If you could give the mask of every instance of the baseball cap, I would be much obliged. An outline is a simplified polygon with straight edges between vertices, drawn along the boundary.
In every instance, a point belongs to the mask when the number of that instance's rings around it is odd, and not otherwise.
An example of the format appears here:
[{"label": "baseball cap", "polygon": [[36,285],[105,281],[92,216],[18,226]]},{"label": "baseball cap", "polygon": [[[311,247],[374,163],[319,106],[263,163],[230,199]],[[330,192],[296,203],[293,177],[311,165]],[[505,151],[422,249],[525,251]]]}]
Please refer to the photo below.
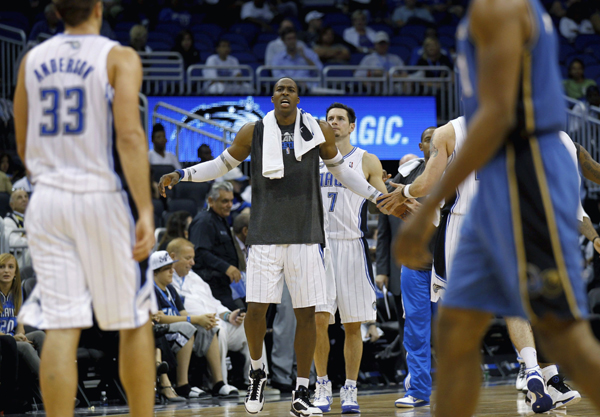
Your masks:
[{"label": "baseball cap", "polygon": [[378,31],[375,36],[375,38],[374,43],[385,42],[389,43],[389,35],[384,31]]},{"label": "baseball cap", "polygon": [[157,251],[151,254],[149,259],[150,269],[154,271],[168,265],[170,265],[176,262],[169,256],[168,252],[163,250],[164,251]]},{"label": "baseball cap", "polygon": [[324,14],[315,10],[313,10],[306,15],[305,20],[306,23],[309,23],[311,20],[320,19],[324,16]]},{"label": "baseball cap", "polygon": [[224,175],[222,177],[223,180],[228,181],[234,180],[237,181],[244,181],[248,179],[248,177],[244,175],[240,169],[240,168],[236,167]]}]

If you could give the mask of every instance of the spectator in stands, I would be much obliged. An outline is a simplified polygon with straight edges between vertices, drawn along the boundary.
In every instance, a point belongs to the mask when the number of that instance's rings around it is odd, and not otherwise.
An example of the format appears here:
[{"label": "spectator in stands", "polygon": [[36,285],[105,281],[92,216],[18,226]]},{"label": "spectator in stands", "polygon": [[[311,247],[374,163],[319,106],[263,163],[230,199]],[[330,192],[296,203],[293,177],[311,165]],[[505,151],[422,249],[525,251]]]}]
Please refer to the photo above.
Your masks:
[{"label": "spectator in stands", "polygon": [[11,253],[0,254],[0,335],[9,335],[14,337],[17,342],[17,349],[19,354],[20,360],[24,362],[35,376],[39,377],[40,355],[45,337],[45,332],[38,330],[25,334],[24,325],[17,322],[17,317],[22,304],[22,291],[19,267],[15,257]]},{"label": "spectator in stands", "polygon": [[584,98],[588,87],[597,84],[594,80],[585,78],[585,67],[583,61],[576,58],[571,61],[568,68],[568,79],[563,80],[563,87],[567,96],[574,99],[582,99]]},{"label": "spectator in stands", "polygon": [[397,55],[388,53],[389,47],[389,36],[384,30],[376,33],[375,42],[375,52],[372,53],[364,57],[359,64],[362,67],[376,67],[381,69],[379,70],[358,70],[355,72],[355,76],[360,77],[373,76],[380,77],[385,73],[386,73],[393,67],[404,66],[403,60]]},{"label": "spectator in stands", "polygon": [[183,27],[189,26],[192,17],[189,11],[186,10],[183,5],[181,0],[170,0],[168,6],[162,9],[158,16],[159,22],[163,22],[167,23],[171,22],[176,23]]},{"label": "spectator in stands", "polygon": [[139,24],[133,26],[130,30],[130,46],[138,52],[142,52],[149,53],[153,51],[147,44],[148,31],[143,25]]},{"label": "spectator in stands", "polygon": [[[269,42],[265,51],[265,65],[269,66],[273,65],[273,60],[274,56],[286,50],[286,47],[283,41],[282,36],[283,32],[290,28],[295,28],[294,23],[288,19],[284,19],[280,24],[278,31],[279,37],[273,41]],[[307,45],[302,41],[298,39],[298,47],[307,48]]]},{"label": "spectator in stands", "polygon": [[205,144],[201,144],[197,151],[198,159],[199,157],[200,162],[204,162],[209,161],[214,159],[210,146],[204,143]]},{"label": "spectator in stands", "polygon": [[589,116],[600,120],[600,90],[597,85],[590,85],[586,90],[585,101],[581,100],[571,108],[572,114],[577,117],[568,117],[568,134],[572,136],[577,135],[586,134],[581,130],[584,126],[583,121]]},{"label": "spectator in stands", "polygon": [[12,162],[10,155],[5,153],[0,156],[0,192],[11,194],[13,186],[10,179],[11,174],[9,178],[9,172],[12,172],[11,168]]},{"label": "spectator in stands", "polygon": [[589,12],[585,4],[580,2],[578,2],[570,5],[567,10],[565,16],[560,19],[559,26],[559,33],[571,42],[574,42],[578,35],[583,34],[594,34],[594,28],[589,18]]},{"label": "spectator in stands", "polygon": [[172,342],[171,347],[177,354],[177,394],[187,398],[196,398],[202,395],[203,391],[198,388],[191,387],[188,381],[188,371],[192,351],[199,357],[206,357],[210,370],[213,384],[212,391],[213,396],[238,396],[239,392],[235,388],[224,383],[222,375],[222,369],[221,358],[217,333],[217,322],[215,314],[192,315],[188,314],[177,291],[173,286],[173,261],[166,251],[156,251],[150,257],[149,262],[154,274],[155,289],[159,310],[153,317],[153,321],[161,323],[169,324],[170,329],[166,337]]},{"label": "spectator in stands", "polygon": [[[247,344],[243,323],[245,314],[240,308],[232,311],[226,307],[217,299],[213,296],[210,286],[197,274],[192,269],[194,262],[194,245],[186,239],[177,238],[170,243],[167,250],[172,258],[176,263],[174,264],[173,285],[183,300],[186,311],[193,315],[209,315],[217,320],[216,328],[221,330],[218,333],[221,356],[222,374],[224,382],[228,380],[226,361],[227,351],[241,352],[245,359],[243,376],[247,378],[251,360]],[[267,350],[263,345],[263,356]]]},{"label": "spectator in stands", "polygon": [[222,38],[217,44],[216,53],[207,58],[205,65],[219,67],[218,69],[214,68],[208,68],[203,70],[204,77],[216,80],[207,82],[207,92],[210,94],[251,94],[253,90],[252,84],[245,82],[225,81],[216,79],[219,77],[240,77],[242,74],[241,70],[237,68],[240,64],[237,58],[230,55],[231,49],[229,41]]},{"label": "spectator in stands", "polygon": [[416,0],[405,0],[405,4],[395,9],[392,16],[393,23],[398,27],[404,27],[408,22],[421,23],[428,23],[426,24],[434,23],[434,19],[429,10]]},{"label": "spectator in stands", "polygon": [[[423,53],[417,62],[417,66],[445,66],[453,70],[453,63],[449,57],[441,52],[441,46],[439,40],[434,37],[427,37],[423,43]],[[424,75],[429,78],[438,77],[442,75],[439,71],[426,70]]]},{"label": "spectator in stands", "polygon": [[236,167],[221,177],[222,180],[230,182],[232,184],[234,196],[230,215],[228,219],[228,223],[232,224],[234,219],[247,208],[248,208],[252,205],[245,201],[241,194],[245,190],[249,177],[243,174],[241,170],[237,167]]},{"label": "spectator in stands", "polygon": [[29,35],[29,40],[34,41],[38,40],[38,35],[45,35],[49,37],[53,36],[58,33],[62,32],[64,30],[64,26],[58,16],[56,10],[56,8],[52,2],[45,7],[44,12],[44,20],[37,22],[33,27]]},{"label": "spectator in stands", "polygon": [[[289,67],[302,66],[308,66],[315,67],[315,70],[322,70],[323,66],[317,54],[309,48],[298,46],[296,30],[292,28],[285,30],[282,34],[282,38],[287,50],[281,52],[274,56],[273,61],[273,66],[285,66]],[[317,71],[306,69],[280,69],[271,71],[276,78],[289,77],[294,78],[299,85],[305,84],[309,87],[316,86],[316,83],[302,83],[301,79],[314,75]]]},{"label": "spectator in stands", "polygon": [[247,211],[241,213],[234,219],[233,226],[234,241],[236,249],[238,255],[239,263],[238,269],[243,272],[247,271],[246,270],[246,259],[248,256],[248,248],[245,243],[248,232],[250,217],[250,213]]},{"label": "spectator in stands", "polygon": [[331,27],[328,27],[322,30],[317,41],[313,49],[323,64],[347,64],[350,59],[350,50],[341,42],[337,40],[337,36]]},{"label": "spectator in stands", "polygon": [[26,247],[27,245],[27,236],[23,233],[12,233],[13,231],[24,230],[24,226],[25,214],[29,199],[28,193],[24,190],[20,189],[15,189],[11,195],[10,201],[9,203],[12,211],[4,218],[4,233],[8,238],[10,248],[17,246],[25,246],[25,248],[21,248],[11,249],[11,251],[17,259],[20,266],[23,267],[31,264],[29,252]]},{"label": "spectator in stands", "polygon": [[175,39],[175,45],[172,51],[180,53],[183,58],[185,70],[191,65],[200,63],[200,55],[199,51],[195,48],[194,43],[194,38],[192,32],[186,29],[184,29],[178,33]]},{"label": "spectator in stands", "polygon": [[275,14],[270,5],[264,0],[252,0],[247,2],[242,6],[240,15],[242,20],[248,22],[253,23],[261,27],[262,32],[269,32],[273,30],[270,24],[275,16]]},{"label": "spectator in stands", "polygon": [[164,126],[159,123],[153,124],[152,137],[153,149],[149,151],[148,157],[151,165],[171,165],[177,169],[181,169],[181,166],[176,155],[170,152],[166,151],[166,145],[167,141]]},{"label": "spectator in stands", "polygon": [[208,194],[208,211],[202,211],[198,213],[192,222],[189,229],[190,240],[195,246],[195,259],[194,271],[204,279],[210,286],[213,294],[221,303],[232,311],[238,308],[233,299],[230,283],[237,282],[241,279],[241,274],[238,268],[239,261],[227,219],[231,211],[233,200],[233,187],[228,181],[214,183]]},{"label": "spectator in stands", "polygon": [[375,41],[376,31],[367,26],[367,17],[363,10],[356,10],[352,15],[352,24],[353,26],[344,30],[343,35],[344,40],[358,49],[361,53],[367,53],[373,50]]},{"label": "spectator in stands", "polygon": [[9,179],[12,179],[15,169],[13,160],[10,154],[6,153],[0,153],[0,171],[4,172]]},{"label": "spectator in stands", "polygon": [[172,213],[167,220],[166,229],[160,241],[158,250],[166,250],[169,243],[174,239],[181,238],[189,239],[189,227],[193,219],[189,212],[183,210]]},{"label": "spectator in stands", "polygon": [[324,14],[317,11],[311,11],[306,15],[305,20],[307,26],[307,30],[299,33],[298,38],[313,48],[319,37],[322,27],[323,18]]}]

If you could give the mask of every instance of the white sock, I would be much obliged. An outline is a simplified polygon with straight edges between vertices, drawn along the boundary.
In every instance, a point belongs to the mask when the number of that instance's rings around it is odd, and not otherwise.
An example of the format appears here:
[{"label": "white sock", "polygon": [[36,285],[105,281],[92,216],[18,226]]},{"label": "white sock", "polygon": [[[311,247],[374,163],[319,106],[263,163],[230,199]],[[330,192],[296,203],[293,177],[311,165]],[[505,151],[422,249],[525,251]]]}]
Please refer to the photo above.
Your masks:
[{"label": "white sock", "polygon": [[520,355],[524,362],[528,371],[539,366],[537,360],[537,353],[535,349],[531,347],[526,347],[521,350]]},{"label": "white sock", "polygon": [[262,359],[256,360],[251,359],[251,364],[252,370],[258,370],[263,368],[263,364]]},{"label": "white sock", "polygon": [[357,382],[356,380],[352,380],[346,379],[345,382],[345,386],[349,387],[353,387],[356,388]]},{"label": "white sock", "polygon": [[546,383],[547,384],[549,380],[553,377],[558,374],[558,369],[556,365],[551,365],[542,369],[542,374]]},{"label": "white sock", "polygon": [[297,380],[296,386],[296,390],[298,390],[300,386],[304,386],[304,387],[308,388],[309,384],[309,378],[304,378],[298,377]]},{"label": "white sock", "polygon": [[317,382],[322,383],[322,384],[325,383],[329,381],[328,375],[326,375],[322,377],[317,377]]}]

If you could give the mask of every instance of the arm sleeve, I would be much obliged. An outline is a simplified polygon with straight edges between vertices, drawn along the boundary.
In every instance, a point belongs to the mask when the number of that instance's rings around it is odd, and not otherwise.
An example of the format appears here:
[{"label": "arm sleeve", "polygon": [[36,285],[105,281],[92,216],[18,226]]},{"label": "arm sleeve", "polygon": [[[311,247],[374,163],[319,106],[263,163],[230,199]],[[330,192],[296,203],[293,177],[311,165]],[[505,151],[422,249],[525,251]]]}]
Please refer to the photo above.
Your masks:
[{"label": "arm sleeve", "polygon": [[241,162],[232,157],[226,149],[220,156],[210,161],[204,162],[182,170],[184,175],[179,181],[203,182],[210,181],[222,176],[234,168],[238,166]]},{"label": "arm sleeve", "polygon": [[379,214],[378,224],[377,228],[378,232],[377,236],[376,255],[377,274],[390,276],[390,253],[391,235],[390,224],[388,216],[383,214]]},{"label": "arm sleeve", "polygon": [[339,149],[337,154],[333,159],[323,160],[329,172],[331,172],[335,178],[348,188],[355,193],[372,202],[377,204],[377,198],[383,194],[372,186],[362,177],[355,171],[346,165]]}]

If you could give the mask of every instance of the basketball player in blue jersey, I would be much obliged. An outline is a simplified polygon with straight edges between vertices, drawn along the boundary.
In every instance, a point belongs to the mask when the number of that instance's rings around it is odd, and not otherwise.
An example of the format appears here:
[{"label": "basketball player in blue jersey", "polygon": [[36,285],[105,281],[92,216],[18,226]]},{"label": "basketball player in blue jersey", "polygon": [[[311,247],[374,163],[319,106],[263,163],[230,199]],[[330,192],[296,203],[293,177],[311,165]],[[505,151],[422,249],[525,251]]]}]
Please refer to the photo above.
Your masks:
[{"label": "basketball player in blue jersey", "polygon": [[[154,358],[154,341],[149,315],[156,310],[152,279],[148,279],[146,260],[154,243],[153,208],[151,204],[148,147],[138,112],[138,94],[142,81],[142,66],[135,51],[99,35],[102,22],[103,3],[99,0],[53,0],[65,26],[65,32],[55,36],[32,49],[22,60],[14,101],[15,125],[18,153],[30,172],[35,191],[28,207],[26,227],[29,245],[37,277],[37,285],[21,310],[19,318],[26,324],[46,330],[47,335],[41,357],[40,380],[46,415],[53,417],[72,416],[77,388],[76,355],[81,329],[93,326],[93,314],[102,330],[120,330],[119,364],[121,380],[125,389],[132,416],[153,416],[155,371]],[[133,205],[129,204],[126,191],[130,193]]]},{"label": "basketball player in blue jersey", "polygon": [[[298,87],[293,79],[285,77],[275,84],[272,99],[274,111],[267,114],[263,120],[244,125],[237,134],[232,145],[214,160],[168,174],[161,178],[159,188],[164,196],[164,187],[172,187],[180,181],[206,181],[220,177],[238,165],[250,155],[253,187],[253,210],[255,214],[251,223],[246,244],[251,246],[247,266],[247,294],[248,310],[244,324],[251,358],[250,382],[245,402],[246,411],[254,415],[263,409],[266,375],[261,359],[266,326],[265,316],[270,303],[281,303],[284,278],[289,289],[297,321],[294,347],[297,360],[298,375],[290,412],[296,416],[311,416],[322,415],[322,411],[311,403],[308,391],[308,380],[314,354],[316,337],[315,306],[325,303],[325,272],[321,250],[325,240],[323,221],[323,206],[319,184],[319,156],[336,179],[364,198],[374,202],[382,193],[367,182],[363,176],[348,167],[336,146],[334,133],[330,125],[323,121],[319,122],[299,109]],[[309,149],[299,159],[295,153],[304,147]]]},{"label": "basketball player in blue jersey", "polygon": [[[480,342],[493,315],[528,317],[539,335],[540,344],[564,369],[600,410],[600,347],[594,338],[586,321],[587,309],[585,290],[581,277],[576,216],[578,197],[576,172],[567,165],[572,163],[558,135],[566,122],[557,57],[557,41],[551,19],[537,0],[473,0],[466,18],[458,27],[458,60],[468,131],[464,148],[416,215],[407,222],[395,245],[397,261],[409,266],[429,258],[426,245],[433,231],[431,220],[440,201],[452,194],[458,185],[474,170],[479,171],[480,187],[464,225],[448,281],[448,287],[438,321],[438,365],[437,416],[472,416],[476,408],[481,375]],[[547,400],[538,395],[543,381],[540,375],[536,384],[529,384],[529,390],[537,393],[531,406],[539,411],[547,407]]]},{"label": "basketball player in blue jersey", "polygon": [[[327,237],[327,249],[331,254],[331,272],[333,276],[327,275],[327,303],[316,306],[317,341],[314,358],[317,376],[314,405],[324,412],[330,412],[333,400],[332,387],[327,375],[327,368],[330,344],[328,333],[329,322],[334,320],[336,310],[339,310],[345,333],[344,346],[344,354],[346,373],[346,381],[340,392],[342,413],[361,413],[357,400],[357,389],[356,385],[362,356],[363,344],[361,333],[362,322],[372,323],[368,331],[376,334],[376,298],[372,268],[368,251],[368,245],[364,236],[367,226],[368,201],[345,187],[329,173],[324,163],[320,166],[320,183],[325,214],[325,233]],[[345,163],[378,190],[383,193],[387,192],[382,176],[383,172],[381,163],[377,157],[351,144],[350,137],[356,126],[356,114],[352,108],[340,103],[334,103],[327,109],[326,118],[334,133],[336,145],[344,157]]]}]

